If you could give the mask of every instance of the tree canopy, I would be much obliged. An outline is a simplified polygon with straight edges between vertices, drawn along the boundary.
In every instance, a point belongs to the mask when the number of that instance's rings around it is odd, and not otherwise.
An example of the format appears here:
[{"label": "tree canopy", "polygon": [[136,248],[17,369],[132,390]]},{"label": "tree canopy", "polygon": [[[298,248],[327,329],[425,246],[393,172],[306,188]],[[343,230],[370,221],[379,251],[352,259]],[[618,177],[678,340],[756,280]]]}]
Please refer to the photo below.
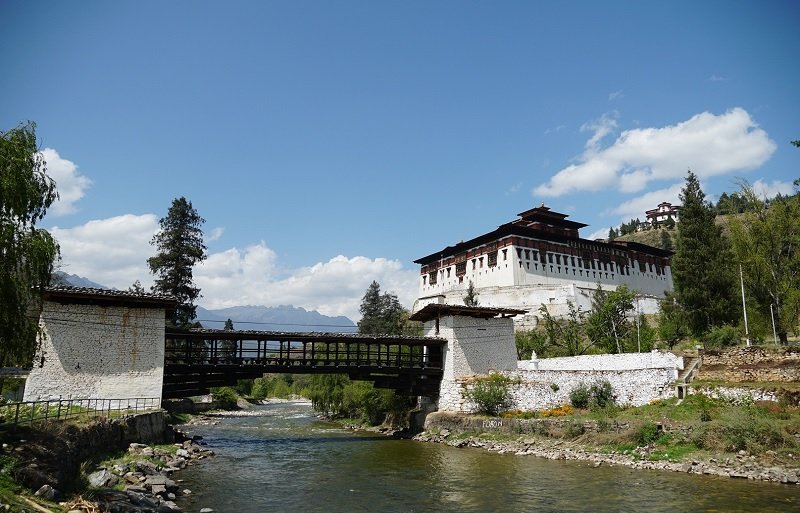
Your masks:
[{"label": "tree canopy", "polygon": [[206,247],[203,242],[202,225],[205,221],[184,197],[174,199],[166,216],[160,220],[160,231],[154,235],[151,244],[157,247],[158,253],[147,261],[151,272],[157,276],[152,291],[173,296],[179,301],[173,319],[174,326],[188,327],[196,316],[196,306],[193,302],[200,297],[200,289],[193,285],[193,265],[206,259]]},{"label": "tree canopy", "polygon": [[465,306],[471,307],[475,307],[479,306],[478,298],[478,294],[474,285],[470,279],[466,294],[463,300]]},{"label": "tree canopy", "polygon": [[363,297],[360,307],[361,319],[358,323],[359,333],[368,334],[402,335],[407,316],[405,310],[400,303],[396,295],[388,292],[381,294],[380,285],[374,280],[368,288]]},{"label": "tree canopy", "polygon": [[716,326],[720,326],[738,318],[740,311],[735,293],[736,273],[729,245],[722,235],[721,228],[715,224],[715,215],[711,205],[707,202],[696,175],[690,171],[680,195],[682,205],[680,221],[677,225],[677,235],[672,267],[675,297],[684,311],[689,330],[695,335],[699,335]]},{"label": "tree canopy", "polygon": [[770,319],[770,305],[774,310],[775,329],[782,343],[787,343],[787,331],[797,320],[800,309],[800,195],[777,199],[769,204],[758,196],[749,184],[743,182],[741,195],[746,201],[747,207],[742,215],[730,221],[731,239],[737,261],[741,263],[745,285],[750,296],[754,299],[763,318]]},{"label": "tree canopy", "polygon": [[46,164],[37,146],[34,123],[30,122],[5,132],[0,132],[0,366],[30,366],[36,349],[36,337],[38,329],[38,313],[41,308],[41,289],[49,284],[55,261],[59,258],[59,248],[55,240],[46,230],[37,228],[35,224],[44,217],[47,210],[58,197],[55,182],[46,174]]}]

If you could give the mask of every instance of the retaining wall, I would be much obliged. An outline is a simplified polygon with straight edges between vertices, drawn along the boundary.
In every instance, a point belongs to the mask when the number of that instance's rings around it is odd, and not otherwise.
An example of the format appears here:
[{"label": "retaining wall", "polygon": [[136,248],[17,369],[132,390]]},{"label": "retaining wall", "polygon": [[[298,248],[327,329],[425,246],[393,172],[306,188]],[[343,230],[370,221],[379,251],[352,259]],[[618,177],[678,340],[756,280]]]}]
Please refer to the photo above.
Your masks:
[{"label": "retaining wall", "polygon": [[705,351],[701,354],[703,363],[697,375],[697,379],[731,382],[764,382],[795,383],[800,382],[800,347],[777,347],[773,348],[759,347],[742,347],[729,349],[722,351]]},{"label": "retaining wall", "polygon": [[[501,372],[516,382],[509,387],[512,400],[512,409],[527,410],[541,410],[569,403],[571,392],[577,387],[607,380],[612,385],[617,403],[622,405],[639,406],[655,400],[670,398],[675,395],[674,383],[678,375],[678,370],[683,368],[683,358],[669,353],[658,352],[615,355],[592,355],[531,361],[520,361],[518,370]],[[462,412],[475,412],[477,407],[465,397],[465,392],[472,388],[479,374],[460,378],[443,380],[439,403],[439,411]]]}]

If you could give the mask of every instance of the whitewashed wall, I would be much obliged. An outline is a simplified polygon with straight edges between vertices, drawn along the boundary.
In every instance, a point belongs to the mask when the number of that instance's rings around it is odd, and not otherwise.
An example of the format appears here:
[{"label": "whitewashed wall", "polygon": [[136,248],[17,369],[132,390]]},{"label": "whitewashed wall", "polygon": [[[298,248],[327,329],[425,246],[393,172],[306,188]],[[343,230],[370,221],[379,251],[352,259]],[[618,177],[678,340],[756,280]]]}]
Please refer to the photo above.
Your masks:
[{"label": "whitewashed wall", "polygon": [[[497,371],[513,379],[516,383],[511,385],[512,409],[529,410],[541,410],[570,403],[570,393],[577,387],[607,380],[613,387],[617,404],[639,406],[655,400],[674,397],[678,371],[683,368],[683,358],[669,353],[635,353],[616,355],[590,355],[517,362],[516,368],[510,369],[508,364],[491,366],[488,362],[498,362],[509,344],[513,345],[513,333],[506,328],[498,328],[493,331],[479,331],[480,327],[491,321],[510,321],[506,319],[473,320],[468,324],[461,324],[463,317],[450,318],[456,320],[455,326],[447,325],[446,329],[440,328],[440,335],[449,340],[445,355],[445,366],[438,405],[439,411],[474,412],[476,407],[464,396],[478,377]],[[464,341],[481,342],[479,352],[469,347],[464,351]]]},{"label": "whitewashed wall", "polygon": [[40,349],[35,357],[34,366],[26,382],[24,400],[71,398],[108,398],[161,397],[163,378],[164,344],[164,308],[103,307],[94,305],[64,304],[46,301],[40,317],[40,326],[43,332]]}]

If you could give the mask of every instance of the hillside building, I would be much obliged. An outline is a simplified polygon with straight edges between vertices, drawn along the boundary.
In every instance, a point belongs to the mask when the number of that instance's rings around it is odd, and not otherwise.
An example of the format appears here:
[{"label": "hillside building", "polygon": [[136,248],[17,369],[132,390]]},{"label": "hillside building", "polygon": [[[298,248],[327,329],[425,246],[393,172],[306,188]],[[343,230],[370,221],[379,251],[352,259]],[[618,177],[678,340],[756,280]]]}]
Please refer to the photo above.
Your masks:
[{"label": "hillside building", "polygon": [[649,222],[659,224],[665,222],[671,218],[672,220],[677,222],[679,218],[679,213],[680,207],[674,206],[668,202],[661,202],[655,209],[647,210],[645,213]]},{"label": "hillside building", "polygon": [[420,265],[419,294],[412,311],[417,311],[431,303],[461,305],[470,281],[477,290],[479,305],[483,307],[510,308],[527,310],[528,314],[515,318],[517,328],[535,326],[535,318],[541,305],[545,305],[552,315],[561,316],[568,314],[568,301],[587,311],[591,309],[591,295],[599,283],[605,290],[613,290],[622,283],[638,293],[638,309],[644,313],[655,313],[658,309],[658,300],[673,287],[670,263],[671,252],[629,241],[596,241],[580,238],[578,230],[588,225],[566,219],[568,215],[552,211],[543,205],[518,214],[519,218],[503,225],[492,231],[433,253],[414,261]]}]

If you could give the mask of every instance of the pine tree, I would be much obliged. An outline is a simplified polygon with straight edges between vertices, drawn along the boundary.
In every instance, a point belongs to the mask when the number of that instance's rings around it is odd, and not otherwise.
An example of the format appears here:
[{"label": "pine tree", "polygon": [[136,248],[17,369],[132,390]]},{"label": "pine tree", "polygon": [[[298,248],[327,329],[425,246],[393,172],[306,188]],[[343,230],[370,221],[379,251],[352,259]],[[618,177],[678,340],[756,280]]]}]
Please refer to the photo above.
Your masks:
[{"label": "pine tree", "polygon": [[667,230],[662,230],[660,238],[660,245],[662,249],[669,251],[673,251],[673,247],[672,238],[670,234]]},{"label": "pine tree", "polygon": [[362,318],[358,323],[359,333],[366,334],[380,334],[399,335],[403,334],[405,311],[395,294],[387,293],[381,294],[380,285],[374,280],[368,288],[361,302],[360,311]]},{"label": "pine tree", "polygon": [[681,219],[677,226],[676,251],[672,261],[672,270],[676,298],[685,313],[689,329],[696,337],[712,328],[731,322],[739,316],[735,292],[735,271],[733,267],[731,251],[718,226],[714,222],[715,215],[712,206],[706,201],[697,176],[690,171],[680,197],[682,202]]},{"label": "pine tree", "polygon": [[37,146],[34,123],[29,123],[5,132],[0,132],[0,367],[11,365],[30,366],[36,349],[36,337],[38,330],[38,313],[41,308],[41,290],[49,284],[55,261],[59,258],[59,248],[54,238],[45,230],[36,227],[36,223],[44,217],[48,208],[57,198],[56,184],[46,173],[46,165]]},{"label": "pine tree", "polygon": [[196,306],[193,302],[200,297],[200,289],[193,285],[193,265],[206,259],[206,247],[203,242],[202,225],[205,221],[185,198],[174,199],[166,217],[160,220],[161,230],[151,239],[151,244],[156,246],[158,250],[157,255],[148,259],[148,264],[152,273],[157,276],[153,288],[153,292],[172,295],[179,301],[174,315],[173,322],[176,327],[188,327],[196,316]]},{"label": "pine tree", "polygon": [[478,299],[478,294],[474,285],[470,279],[465,297],[463,299],[464,305],[471,307],[475,307],[479,306]]}]

